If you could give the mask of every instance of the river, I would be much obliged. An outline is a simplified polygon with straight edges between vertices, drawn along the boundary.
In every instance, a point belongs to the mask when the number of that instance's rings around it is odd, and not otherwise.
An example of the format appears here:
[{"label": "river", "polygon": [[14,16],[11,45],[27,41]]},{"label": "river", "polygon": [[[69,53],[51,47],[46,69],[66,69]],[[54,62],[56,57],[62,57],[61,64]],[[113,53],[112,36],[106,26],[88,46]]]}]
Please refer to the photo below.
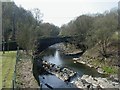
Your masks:
[{"label": "river", "polygon": [[[56,46],[51,46],[53,47],[50,47],[44,51],[43,51],[41,55],[42,59],[54,64],[55,64],[62,67],[67,67],[79,73],[77,74],[80,76],[81,76],[85,74],[90,75],[96,77],[101,77],[105,76],[101,74],[96,71],[96,69],[92,68],[89,67],[83,64],[78,63],[74,63],[73,58],[74,57],[68,56],[67,56],[62,53],[61,52]],[[49,75],[42,75],[42,76],[40,75],[39,77],[40,79],[44,84],[47,83],[51,86],[55,88],[59,88],[61,87],[66,88],[73,87],[75,86],[71,86],[69,83],[69,85],[64,82],[56,77],[56,76],[48,74]],[[47,85],[43,85],[43,88],[47,87],[45,86]]]}]

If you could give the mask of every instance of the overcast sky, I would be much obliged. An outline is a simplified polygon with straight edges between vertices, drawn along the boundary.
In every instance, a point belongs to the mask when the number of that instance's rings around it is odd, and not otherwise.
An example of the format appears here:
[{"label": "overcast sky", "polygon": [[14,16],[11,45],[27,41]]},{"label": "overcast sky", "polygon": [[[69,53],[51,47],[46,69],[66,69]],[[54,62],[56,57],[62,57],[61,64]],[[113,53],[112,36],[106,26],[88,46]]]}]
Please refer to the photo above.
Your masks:
[{"label": "overcast sky", "polygon": [[75,18],[80,15],[84,14],[101,13],[102,13],[107,10],[111,10],[110,9],[118,6],[118,1],[120,0],[13,0],[19,7],[20,5],[24,8],[28,10],[30,10],[34,8],[39,8],[43,14],[43,22],[47,22],[52,23],[60,27],[62,25],[67,23],[71,20]]}]

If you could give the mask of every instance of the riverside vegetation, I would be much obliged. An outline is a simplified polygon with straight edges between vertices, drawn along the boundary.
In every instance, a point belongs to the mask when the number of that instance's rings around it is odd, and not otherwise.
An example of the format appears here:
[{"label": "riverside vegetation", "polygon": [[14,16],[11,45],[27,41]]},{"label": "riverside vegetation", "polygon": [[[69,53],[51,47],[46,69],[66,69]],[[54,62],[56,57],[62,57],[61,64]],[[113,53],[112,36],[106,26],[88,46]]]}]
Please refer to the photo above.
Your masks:
[{"label": "riverside vegetation", "polygon": [[[98,71],[102,72],[109,75],[109,76],[114,75],[113,77],[117,75],[120,64],[118,61],[119,56],[118,55],[118,47],[120,43],[118,43],[118,39],[120,28],[119,22],[118,19],[119,13],[120,11],[116,8],[114,8],[110,10],[103,13],[91,14],[87,14],[81,15],[72,20],[68,23],[63,25],[60,27],[58,27],[52,24],[48,23],[44,23],[42,22],[42,18],[43,14],[37,8],[32,11],[28,10],[26,10],[22,7],[18,7],[14,2],[7,3],[5,1],[2,5],[3,13],[2,12],[3,31],[3,47],[5,47],[4,44],[8,43],[7,49],[9,52],[9,43],[13,41],[17,42],[18,46],[22,48],[26,53],[27,55],[32,53],[33,54],[35,50],[35,41],[39,38],[61,36],[59,37],[66,36],[70,36],[74,38],[74,39],[75,40],[68,42],[72,45],[75,45],[75,48],[80,49],[77,51],[82,51],[83,53],[82,57],[76,60],[79,62],[82,60],[86,64],[92,67],[100,69]],[[3,56],[5,55],[5,51],[3,49]],[[23,61],[22,65],[26,65]],[[7,73],[7,69],[3,72]],[[9,73],[12,73],[11,69],[10,69]],[[6,60],[6,65],[9,61]],[[30,64],[31,68],[32,68],[31,62]],[[76,36],[79,38],[75,38]],[[3,69],[6,68],[5,66]],[[71,53],[73,53],[72,50]],[[14,65],[11,66],[14,67]]]},{"label": "riverside vegetation", "polygon": [[[117,9],[115,8],[108,11],[107,11],[102,14],[84,15],[82,15],[73,20],[72,20],[67,24],[62,26],[61,29],[60,35],[65,36],[72,36],[76,35],[80,37],[74,39],[74,40],[70,42],[75,45],[75,47],[81,51],[81,50],[84,52],[82,56],[77,60],[77,62],[84,61],[86,65],[87,64],[92,67],[99,68],[98,72],[99,71],[106,74],[111,75],[116,74],[117,76],[119,67],[118,57],[119,59],[118,50],[119,52],[118,47],[120,44],[119,42],[118,44],[118,37],[119,27],[117,24],[119,23],[117,18],[119,10],[117,12]],[[81,47],[81,45],[83,46],[85,47]],[[70,49],[72,49],[71,46]]]}]

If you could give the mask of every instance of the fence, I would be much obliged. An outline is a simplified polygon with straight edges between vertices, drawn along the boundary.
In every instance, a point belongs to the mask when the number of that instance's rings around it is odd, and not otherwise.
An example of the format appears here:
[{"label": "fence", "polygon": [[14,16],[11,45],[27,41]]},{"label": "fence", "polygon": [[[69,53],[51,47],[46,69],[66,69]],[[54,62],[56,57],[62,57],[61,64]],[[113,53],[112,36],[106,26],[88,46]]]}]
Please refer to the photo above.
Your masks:
[{"label": "fence", "polygon": [[19,47],[17,47],[17,48],[16,61],[14,71],[14,73],[12,81],[12,90],[15,90],[16,86],[16,66],[19,59]]}]

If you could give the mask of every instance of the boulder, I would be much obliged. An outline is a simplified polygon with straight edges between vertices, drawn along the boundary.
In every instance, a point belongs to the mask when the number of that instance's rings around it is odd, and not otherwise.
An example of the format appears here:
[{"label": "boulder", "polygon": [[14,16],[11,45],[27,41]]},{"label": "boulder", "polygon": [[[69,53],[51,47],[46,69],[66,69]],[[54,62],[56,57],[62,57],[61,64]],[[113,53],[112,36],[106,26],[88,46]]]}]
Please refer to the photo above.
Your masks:
[{"label": "boulder", "polygon": [[86,64],[84,61],[79,61],[79,63]]},{"label": "boulder", "polygon": [[87,66],[89,66],[90,68],[94,67],[90,64],[87,64]]},{"label": "boulder", "polygon": [[85,80],[90,76],[88,75],[83,75],[81,78],[81,79]]},{"label": "boulder", "polygon": [[105,73],[103,72],[105,71],[100,68],[98,68],[97,71],[102,74]]},{"label": "boulder", "polygon": [[80,79],[78,79],[73,83],[79,88],[84,88],[85,87],[83,83]]},{"label": "boulder", "polygon": [[117,74],[113,75],[110,75],[110,79],[114,81],[119,82],[119,79]]},{"label": "boulder", "polygon": [[73,60],[78,60],[80,58],[73,58]]},{"label": "boulder", "polygon": [[109,81],[105,78],[104,78],[98,77],[100,78],[95,78],[98,82],[100,87],[103,88],[119,88],[119,83],[114,83],[116,82]]},{"label": "boulder", "polygon": [[96,87],[105,88],[119,88],[120,90],[120,83],[111,81],[106,79],[107,78],[95,77],[95,78],[91,76],[87,75],[83,75],[81,78],[81,80],[85,80],[86,81],[85,85],[89,83],[90,84],[94,87],[95,87],[98,88]]}]

